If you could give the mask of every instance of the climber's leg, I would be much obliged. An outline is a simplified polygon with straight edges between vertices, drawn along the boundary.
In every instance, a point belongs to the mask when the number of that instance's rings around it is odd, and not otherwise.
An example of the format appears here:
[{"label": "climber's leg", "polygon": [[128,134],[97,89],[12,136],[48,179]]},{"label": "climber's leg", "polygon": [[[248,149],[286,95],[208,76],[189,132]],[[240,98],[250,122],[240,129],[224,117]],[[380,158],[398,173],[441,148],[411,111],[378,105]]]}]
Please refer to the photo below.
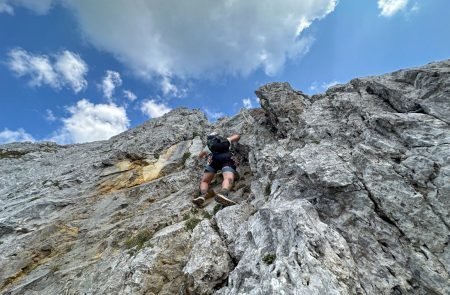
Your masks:
[{"label": "climber's leg", "polygon": [[[233,171],[229,171],[233,168],[229,167],[224,167],[222,171],[223,178],[222,187],[223,190],[229,191],[232,187],[233,186],[235,173]],[[228,168],[230,169],[225,169]]]},{"label": "climber's leg", "polygon": [[214,177],[215,173],[214,172],[210,172],[205,170],[200,183],[200,190],[201,194],[205,194],[208,192],[209,186]]}]

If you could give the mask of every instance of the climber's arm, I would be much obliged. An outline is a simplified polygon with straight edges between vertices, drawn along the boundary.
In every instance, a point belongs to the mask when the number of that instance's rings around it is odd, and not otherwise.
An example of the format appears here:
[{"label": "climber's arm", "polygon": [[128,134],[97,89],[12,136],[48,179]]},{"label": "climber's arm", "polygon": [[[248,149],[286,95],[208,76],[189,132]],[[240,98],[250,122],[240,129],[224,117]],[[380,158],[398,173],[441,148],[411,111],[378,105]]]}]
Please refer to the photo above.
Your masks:
[{"label": "climber's arm", "polygon": [[204,150],[203,150],[199,153],[198,157],[201,159],[202,159],[207,156],[208,152],[207,152]]},{"label": "climber's arm", "polygon": [[231,143],[236,142],[240,140],[240,136],[239,134],[235,134],[227,138]]}]

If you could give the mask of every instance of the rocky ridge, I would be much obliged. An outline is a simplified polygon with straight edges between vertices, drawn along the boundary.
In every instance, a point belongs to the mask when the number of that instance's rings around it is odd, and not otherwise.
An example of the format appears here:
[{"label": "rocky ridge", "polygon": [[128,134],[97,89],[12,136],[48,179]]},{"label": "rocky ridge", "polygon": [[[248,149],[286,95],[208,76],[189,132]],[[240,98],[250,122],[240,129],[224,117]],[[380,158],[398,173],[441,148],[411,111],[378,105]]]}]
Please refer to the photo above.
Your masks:
[{"label": "rocky ridge", "polygon": [[[48,143],[15,143],[0,146],[0,294],[450,294],[450,126],[450,60],[374,77],[355,79],[346,84],[332,87],[324,94],[309,96],[292,89],[288,83],[271,83],[256,90],[262,109],[242,110],[238,115],[211,124],[200,111],[179,109],[105,141],[65,146]],[[212,201],[204,208],[195,208],[190,201],[197,192],[203,163],[195,157],[204,145],[203,135],[213,130],[226,134],[239,133],[243,136],[234,149],[240,161],[240,178],[234,185],[232,196],[240,205],[222,208]],[[219,174],[213,185],[219,187],[221,179]]]}]

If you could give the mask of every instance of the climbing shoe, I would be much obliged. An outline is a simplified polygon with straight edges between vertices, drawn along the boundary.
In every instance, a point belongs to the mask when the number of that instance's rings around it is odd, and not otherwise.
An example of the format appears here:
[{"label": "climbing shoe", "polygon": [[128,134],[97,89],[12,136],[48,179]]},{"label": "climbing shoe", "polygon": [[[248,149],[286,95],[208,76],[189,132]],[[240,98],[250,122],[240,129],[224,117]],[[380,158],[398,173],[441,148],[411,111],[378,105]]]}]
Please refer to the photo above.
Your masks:
[{"label": "climbing shoe", "polygon": [[217,202],[225,206],[227,206],[236,205],[237,203],[230,199],[228,195],[229,192],[226,190],[221,190],[220,192],[216,193],[215,200]]},{"label": "climbing shoe", "polygon": [[208,198],[214,197],[215,193],[213,190],[209,190],[208,192],[202,194],[198,197],[193,199],[192,201],[195,205],[200,206],[202,206]]}]

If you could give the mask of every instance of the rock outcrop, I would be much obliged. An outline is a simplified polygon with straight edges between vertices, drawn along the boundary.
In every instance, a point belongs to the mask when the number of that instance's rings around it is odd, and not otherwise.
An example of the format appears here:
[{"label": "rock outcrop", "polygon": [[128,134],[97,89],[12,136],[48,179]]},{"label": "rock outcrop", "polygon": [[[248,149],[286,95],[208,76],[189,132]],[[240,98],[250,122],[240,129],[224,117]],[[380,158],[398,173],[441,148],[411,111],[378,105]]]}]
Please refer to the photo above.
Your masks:
[{"label": "rock outcrop", "polygon": [[[212,125],[199,110],[178,109],[105,141],[76,145],[60,146],[53,143],[14,143],[0,146],[0,294],[402,294],[450,294],[450,60],[380,76],[355,79],[344,85],[334,86],[325,93],[311,97],[293,89],[286,83],[271,83],[256,90],[262,108],[242,111],[234,117],[222,119]],[[240,161],[240,179],[235,183],[231,197],[240,204],[224,208],[211,201],[203,208],[192,206],[191,199],[196,196],[203,163],[195,157],[203,147],[205,135],[213,129],[227,135],[237,132],[243,136],[234,149]],[[217,175],[212,186],[220,187],[221,176]]]}]

